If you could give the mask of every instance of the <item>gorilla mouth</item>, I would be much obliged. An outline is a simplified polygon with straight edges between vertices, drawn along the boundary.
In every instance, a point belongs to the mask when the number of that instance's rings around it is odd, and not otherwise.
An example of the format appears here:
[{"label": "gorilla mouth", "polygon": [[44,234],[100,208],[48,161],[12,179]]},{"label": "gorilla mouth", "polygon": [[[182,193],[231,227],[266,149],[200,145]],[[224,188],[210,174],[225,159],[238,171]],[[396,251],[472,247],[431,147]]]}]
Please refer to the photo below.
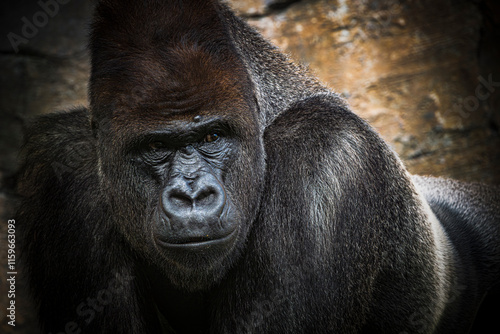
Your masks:
[{"label": "gorilla mouth", "polygon": [[173,240],[168,240],[161,236],[157,236],[158,244],[164,248],[171,249],[177,249],[196,250],[210,247],[214,246],[221,247],[221,246],[225,247],[233,242],[236,238],[238,229],[234,228],[229,231],[223,235],[211,236],[207,235],[193,236],[187,236]]}]

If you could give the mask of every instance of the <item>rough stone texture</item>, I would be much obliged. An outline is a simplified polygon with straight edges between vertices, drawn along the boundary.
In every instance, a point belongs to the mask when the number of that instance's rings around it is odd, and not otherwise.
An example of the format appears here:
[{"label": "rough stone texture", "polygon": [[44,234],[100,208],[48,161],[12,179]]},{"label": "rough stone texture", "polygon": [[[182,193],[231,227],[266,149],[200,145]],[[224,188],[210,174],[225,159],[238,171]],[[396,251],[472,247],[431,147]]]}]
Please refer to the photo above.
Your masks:
[{"label": "rough stone texture", "polygon": [[[298,61],[308,64],[324,82],[347,98],[356,113],[371,122],[401,157],[412,173],[449,176],[460,179],[500,184],[500,2],[492,0],[230,0],[231,5],[259,30]],[[51,9],[45,24],[43,10],[36,0],[21,1],[7,0],[0,3],[0,158],[0,257],[3,268],[0,272],[0,333],[36,333],[34,315],[26,297],[26,288],[19,275],[16,298],[16,329],[7,325],[5,315],[7,296],[5,289],[6,266],[6,222],[14,216],[15,200],[15,171],[17,167],[17,153],[22,140],[22,132],[26,117],[87,104],[86,97],[89,61],[86,49],[87,26],[93,2],[85,0],[57,0],[68,3]],[[10,32],[27,39],[27,43],[19,43],[17,53],[8,37]],[[35,33],[29,31],[23,18],[30,22],[39,22]],[[486,87],[482,81],[495,83]]]}]

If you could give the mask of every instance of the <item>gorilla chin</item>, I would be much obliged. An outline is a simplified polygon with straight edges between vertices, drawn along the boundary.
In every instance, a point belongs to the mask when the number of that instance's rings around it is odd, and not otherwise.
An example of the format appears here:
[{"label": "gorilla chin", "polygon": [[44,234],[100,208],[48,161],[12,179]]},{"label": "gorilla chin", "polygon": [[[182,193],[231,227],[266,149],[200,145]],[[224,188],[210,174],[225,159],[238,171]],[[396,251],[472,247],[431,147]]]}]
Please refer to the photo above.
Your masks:
[{"label": "gorilla chin", "polygon": [[[233,224],[230,228],[225,228],[225,234],[211,237],[205,235],[193,236],[189,235],[174,242],[167,238],[165,234],[155,234],[154,239],[156,248],[166,262],[157,263],[158,258],[153,260],[156,264],[153,276],[155,276],[157,282],[162,282],[159,286],[167,287],[171,285],[184,291],[198,291],[210,288],[224,277],[239,253],[236,246],[239,242],[240,229],[237,224]],[[171,284],[164,284],[166,279]]]}]

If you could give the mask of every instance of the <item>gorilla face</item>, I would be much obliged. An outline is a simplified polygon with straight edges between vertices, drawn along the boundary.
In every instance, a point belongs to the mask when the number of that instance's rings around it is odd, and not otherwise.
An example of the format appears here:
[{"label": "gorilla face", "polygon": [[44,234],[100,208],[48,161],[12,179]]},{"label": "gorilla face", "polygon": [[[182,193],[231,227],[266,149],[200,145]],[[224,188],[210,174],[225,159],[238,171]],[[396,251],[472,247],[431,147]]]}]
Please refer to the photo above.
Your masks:
[{"label": "gorilla face", "polygon": [[[136,86],[133,91],[115,90],[104,96],[94,110],[94,115],[108,115],[100,120],[93,118],[98,140],[101,183],[110,203],[111,213],[129,244],[174,284],[192,290],[206,287],[223,277],[241,251],[259,205],[264,168],[264,155],[262,133],[257,120],[257,109],[250,85],[244,73],[233,72],[234,82],[219,82],[216,70],[208,74],[206,65],[197,73],[206,72],[195,79],[186,76],[193,72],[192,64],[185,77],[169,73],[161,86],[149,84],[139,86],[125,83],[123,87]],[[131,80],[129,76],[124,76],[121,82]],[[140,99],[126,98],[140,95]]]},{"label": "gorilla face", "polygon": [[[240,251],[257,210],[264,166],[262,140],[254,123],[245,128],[226,115],[215,115],[207,113],[201,113],[194,116],[178,117],[174,120],[164,116],[162,121],[154,122],[157,126],[140,129],[127,129],[125,125],[112,125],[113,131],[103,135],[100,144],[104,191],[108,193],[113,215],[129,243],[168,276],[173,283],[191,288],[202,287],[221,278]],[[252,110],[248,108],[247,113],[252,116]],[[246,134],[254,135],[248,139]],[[119,139],[127,138],[124,143]]]}]

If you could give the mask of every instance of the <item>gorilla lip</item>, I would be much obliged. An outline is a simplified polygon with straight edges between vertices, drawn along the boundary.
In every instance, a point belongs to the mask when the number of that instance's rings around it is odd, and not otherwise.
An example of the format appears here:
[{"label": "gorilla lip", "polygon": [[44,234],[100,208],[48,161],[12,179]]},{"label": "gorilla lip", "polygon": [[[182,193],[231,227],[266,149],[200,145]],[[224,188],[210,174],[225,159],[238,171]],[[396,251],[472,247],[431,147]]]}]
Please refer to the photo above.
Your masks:
[{"label": "gorilla lip", "polygon": [[172,243],[165,240],[160,237],[156,237],[158,244],[165,248],[178,249],[191,249],[195,250],[208,247],[215,246],[222,246],[229,243],[233,241],[237,235],[238,228],[235,228],[227,234],[221,237],[215,239],[211,239],[206,236],[195,236],[187,238],[182,242],[176,243]]}]

